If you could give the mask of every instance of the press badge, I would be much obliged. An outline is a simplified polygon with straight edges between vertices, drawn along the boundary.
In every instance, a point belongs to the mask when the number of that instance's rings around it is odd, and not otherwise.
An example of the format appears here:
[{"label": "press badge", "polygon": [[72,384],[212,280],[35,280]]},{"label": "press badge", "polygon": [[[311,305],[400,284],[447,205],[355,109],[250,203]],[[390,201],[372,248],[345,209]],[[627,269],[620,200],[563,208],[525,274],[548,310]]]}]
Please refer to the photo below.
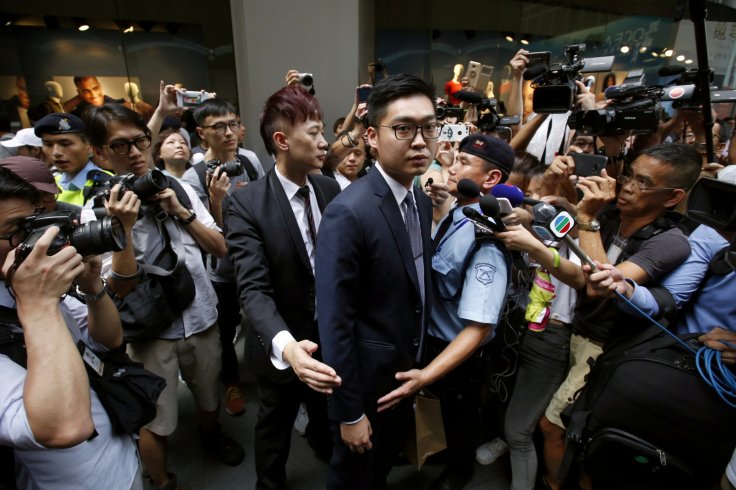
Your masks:
[{"label": "press badge", "polygon": [[78,343],[78,348],[85,363],[96,372],[97,372],[100,377],[103,375],[104,368],[104,364],[98,356],[81,340]]},{"label": "press badge", "polygon": [[617,235],[609,248],[607,252],[607,257],[610,263],[614,264],[618,263],[618,260],[627,243],[626,239],[618,235]]}]

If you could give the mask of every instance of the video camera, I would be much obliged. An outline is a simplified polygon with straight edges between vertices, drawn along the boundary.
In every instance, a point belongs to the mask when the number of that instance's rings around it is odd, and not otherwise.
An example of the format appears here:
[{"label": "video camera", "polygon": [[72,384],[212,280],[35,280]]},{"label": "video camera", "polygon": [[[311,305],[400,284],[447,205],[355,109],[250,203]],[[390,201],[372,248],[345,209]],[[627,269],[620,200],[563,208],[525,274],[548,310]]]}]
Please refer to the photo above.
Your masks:
[{"label": "video camera", "polygon": [[478,128],[484,132],[489,132],[493,131],[500,126],[505,126],[518,125],[520,122],[520,116],[507,116],[498,113],[497,108],[502,114],[505,110],[502,103],[500,103],[494,98],[487,98],[478,93],[469,91],[462,90],[454,93],[453,96],[462,101],[478,106],[478,112],[485,111],[480,117],[477,123]]},{"label": "video camera", "polygon": [[103,220],[93,221],[80,225],[76,214],[72,212],[49,212],[30,216],[24,219],[20,226],[25,231],[26,237],[16,250],[16,263],[20,264],[31,252],[37,242],[49,227],[56,226],[61,229],[48,248],[47,255],[54,255],[67,245],[74,246],[79,254],[83,256],[95,255],[111,251],[122,251],[126,244],[125,232],[119,219],[115,216],[106,216]]},{"label": "video camera", "polygon": [[168,181],[165,174],[161,171],[157,169],[152,169],[144,175],[139,177],[131,173],[112,177],[98,188],[97,192],[94,198],[96,207],[104,207],[104,201],[109,200],[112,187],[117,184],[121,184],[121,189],[118,195],[118,199],[122,198],[125,192],[132,191],[143,201],[148,200],[158,193],[168,188]]},{"label": "video camera", "polygon": [[736,232],[736,185],[723,181],[707,178],[701,178],[691,189],[688,199],[686,215],[689,218],[722,232]]},{"label": "video camera", "polygon": [[562,63],[544,64],[535,65],[524,72],[524,80],[532,80],[533,94],[533,111],[540,114],[549,113],[565,113],[573,109],[577,89],[575,81],[582,80],[581,73],[594,72],[610,70],[613,63],[613,56],[585,59],[581,56],[585,49],[585,44],[568,45],[563,52],[567,62]]}]

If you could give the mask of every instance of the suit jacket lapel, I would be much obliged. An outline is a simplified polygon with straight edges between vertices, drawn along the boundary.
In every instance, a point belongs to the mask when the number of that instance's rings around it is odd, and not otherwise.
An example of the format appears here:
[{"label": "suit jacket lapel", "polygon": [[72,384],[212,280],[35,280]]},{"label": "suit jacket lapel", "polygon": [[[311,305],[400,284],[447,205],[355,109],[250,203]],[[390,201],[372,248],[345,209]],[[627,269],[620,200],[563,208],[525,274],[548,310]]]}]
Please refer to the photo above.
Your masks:
[{"label": "suit jacket lapel", "polygon": [[293,210],[284,190],[273,168],[267,175],[270,190],[275,199],[278,210],[283,220],[283,224],[288,232],[292,245],[305,266],[311,273],[312,269],[300,229],[296,220]]},{"label": "suit jacket lapel", "polygon": [[[367,178],[371,178],[374,190],[377,196],[381,197],[381,201],[379,206],[391,230],[405,268],[408,275],[416,291],[418,298],[420,295],[420,291],[414,262],[406,226],[399,209],[395,198],[388,185],[379,171],[375,170],[368,174]],[[423,226],[422,222],[419,226]]]},{"label": "suit jacket lapel", "polygon": [[312,177],[311,175],[308,175],[308,178],[313,187],[318,204],[321,213],[323,213],[326,206],[326,199],[323,192],[321,188]]}]

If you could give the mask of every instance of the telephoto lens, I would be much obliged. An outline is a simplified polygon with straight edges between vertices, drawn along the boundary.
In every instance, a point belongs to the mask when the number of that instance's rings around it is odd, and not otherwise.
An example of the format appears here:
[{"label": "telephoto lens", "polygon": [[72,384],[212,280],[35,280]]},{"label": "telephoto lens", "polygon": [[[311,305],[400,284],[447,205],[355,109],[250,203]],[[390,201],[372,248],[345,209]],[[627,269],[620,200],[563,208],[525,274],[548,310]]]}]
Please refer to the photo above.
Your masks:
[{"label": "telephoto lens", "polygon": [[103,219],[86,223],[73,229],[69,242],[73,245],[82,256],[96,255],[112,251],[114,252],[124,250],[126,243],[125,231],[121,222],[117,216],[105,216]]},{"label": "telephoto lens", "polygon": [[131,186],[131,190],[142,200],[148,200],[158,193],[168,188],[168,181],[164,173],[157,169],[152,169],[144,175],[139,177],[134,180]]}]

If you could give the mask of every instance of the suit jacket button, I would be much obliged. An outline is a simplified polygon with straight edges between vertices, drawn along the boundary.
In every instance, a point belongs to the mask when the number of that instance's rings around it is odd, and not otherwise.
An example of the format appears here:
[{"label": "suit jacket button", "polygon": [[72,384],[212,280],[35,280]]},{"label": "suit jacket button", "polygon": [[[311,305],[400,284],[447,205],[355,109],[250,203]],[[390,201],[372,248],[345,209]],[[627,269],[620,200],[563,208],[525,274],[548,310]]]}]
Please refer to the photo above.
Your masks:
[{"label": "suit jacket button", "polygon": [[419,314],[420,312],[421,314],[422,309],[421,305],[417,305],[415,308],[415,313]]},{"label": "suit jacket button", "polygon": [[413,340],[412,338],[412,344],[414,347],[418,347],[420,343],[418,338],[414,338]]}]

